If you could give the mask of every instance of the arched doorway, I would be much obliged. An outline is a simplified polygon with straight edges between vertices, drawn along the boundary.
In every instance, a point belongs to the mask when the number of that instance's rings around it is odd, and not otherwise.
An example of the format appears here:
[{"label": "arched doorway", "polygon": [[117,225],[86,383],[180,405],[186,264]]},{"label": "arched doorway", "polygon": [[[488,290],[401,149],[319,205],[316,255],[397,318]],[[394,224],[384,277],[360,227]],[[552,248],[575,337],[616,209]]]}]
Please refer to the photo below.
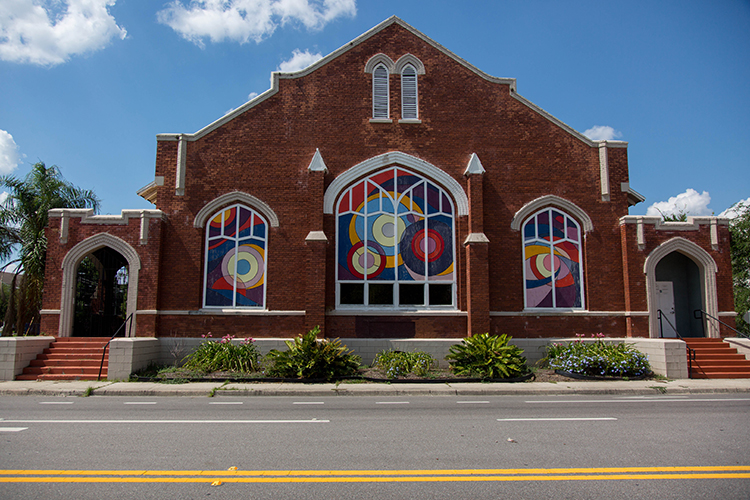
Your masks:
[{"label": "arched doorway", "polygon": [[118,252],[108,247],[103,247],[85,256],[77,267],[76,279],[75,311],[74,315],[72,335],[79,337],[109,337],[115,334],[125,321],[127,312],[128,264],[126,259]]},{"label": "arched doorway", "polygon": [[[675,237],[661,244],[649,254],[644,263],[644,272],[647,278],[646,282],[650,329],[650,337],[658,338],[661,334],[658,311],[668,309],[661,298],[665,289],[671,288],[671,293],[674,298],[675,313],[673,323],[682,337],[719,337],[719,331],[711,323],[693,319],[694,310],[700,309],[715,317],[718,315],[718,304],[716,282],[717,265],[709,253],[701,247],[685,238]],[[662,320],[662,328],[667,323]]]},{"label": "arched doorway", "polygon": [[[69,250],[63,259],[62,264],[61,311],[58,335],[65,337],[77,334],[74,330],[74,321],[76,309],[77,287],[79,270],[85,258],[89,256],[90,265],[99,271],[98,266],[104,269],[106,260],[112,259],[111,263],[106,265],[110,267],[113,281],[127,290],[124,300],[125,314],[126,319],[132,316],[132,329],[129,322],[125,336],[136,336],[137,320],[135,313],[137,308],[138,288],[138,280],[141,264],[138,254],[133,247],[123,240],[107,233],[99,233],[82,241]],[[127,270],[127,280],[121,270],[124,266]],[[92,255],[97,258],[91,260]]]},{"label": "arched doorway", "polygon": [[657,293],[659,293],[659,307],[669,319],[670,323],[663,322],[661,326],[665,337],[676,337],[671,328],[673,326],[682,337],[705,337],[702,319],[695,318],[694,310],[703,310],[703,303],[700,270],[693,260],[678,251],[673,251],[661,259],[656,266],[656,277]]}]

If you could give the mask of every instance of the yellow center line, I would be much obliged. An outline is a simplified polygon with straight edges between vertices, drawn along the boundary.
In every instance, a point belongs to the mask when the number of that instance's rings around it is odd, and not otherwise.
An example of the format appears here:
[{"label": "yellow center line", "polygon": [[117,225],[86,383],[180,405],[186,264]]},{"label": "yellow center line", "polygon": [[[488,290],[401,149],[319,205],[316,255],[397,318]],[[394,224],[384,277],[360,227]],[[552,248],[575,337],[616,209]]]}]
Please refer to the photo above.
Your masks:
[{"label": "yellow center line", "polygon": [[27,475],[108,476],[131,476],[135,475],[154,476],[338,476],[431,475],[507,475],[530,474],[596,474],[606,473],[615,474],[630,473],[705,472],[750,471],[750,465],[736,465],[734,466],[671,466],[649,467],[606,467],[584,468],[535,468],[513,469],[427,469],[405,470],[250,470],[145,470],[78,470],[18,469],[0,470],[0,475]]},{"label": "yellow center line", "polygon": [[344,483],[367,482],[511,482],[524,481],[581,481],[626,480],[703,479],[750,479],[750,473],[702,473],[670,474],[615,474],[593,475],[589,474],[577,475],[518,475],[496,476],[448,476],[380,477],[225,477],[142,477],[0,477],[0,483],[165,483],[209,483],[215,481],[238,483]]}]

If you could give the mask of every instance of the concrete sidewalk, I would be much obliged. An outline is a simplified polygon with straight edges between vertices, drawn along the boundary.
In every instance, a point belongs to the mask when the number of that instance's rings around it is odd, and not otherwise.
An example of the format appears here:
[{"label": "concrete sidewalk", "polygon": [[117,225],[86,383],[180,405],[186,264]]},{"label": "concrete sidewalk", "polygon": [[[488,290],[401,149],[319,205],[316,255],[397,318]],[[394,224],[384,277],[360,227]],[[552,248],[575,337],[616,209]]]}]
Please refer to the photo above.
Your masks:
[{"label": "concrete sidewalk", "polygon": [[324,384],[277,383],[266,382],[244,383],[204,382],[178,384],[167,384],[147,382],[69,381],[0,381],[0,395],[63,396],[112,396],[145,397],[167,396],[220,397],[273,396],[317,397],[334,396],[517,396],[552,395],[614,395],[647,396],[722,393],[750,393],[750,379],[680,379],[668,381],[655,380],[635,381],[585,381],[502,383],[336,383]]}]

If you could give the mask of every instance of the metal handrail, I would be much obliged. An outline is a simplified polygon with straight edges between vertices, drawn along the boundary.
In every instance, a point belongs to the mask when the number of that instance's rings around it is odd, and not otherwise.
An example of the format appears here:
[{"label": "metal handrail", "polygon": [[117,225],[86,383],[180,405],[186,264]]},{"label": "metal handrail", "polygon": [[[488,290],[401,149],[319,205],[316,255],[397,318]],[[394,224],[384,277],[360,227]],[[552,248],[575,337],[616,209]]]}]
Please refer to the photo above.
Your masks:
[{"label": "metal handrail", "polygon": [[[663,331],[662,318],[664,318],[671,327],[680,340],[685,341],[683,337],[679,333],[675,326],[671,322],[668,317],[666,317],[661,309],[657,309],[657,315],[659,322],[660,338],[664,338],[663,335]],[[688,358],[688,377],[692,379],[692,362],[696,360],[696,351],[692,348],[686,343],[686,346]]]},{"label": "metal handrail", "polygon": [[698,310],[694,310],[694,319],[702,319],[702,316],[705,316],[715,321],[728,328],[736,333],[741,337],[750,338],[750,335],[744,333],[739,331],[715,317],[702,310],[696,309]]},{"label": "metal handrail", "polygon": [[109,346],[111,341],[117,336],[124,326],[130,322],[129,326],[128,331],[132,331],[132,327],[133,313],[131,313],[125,320],[121,326],[117,330],[115,333],[104,346],[101,360],[99,372],[97,380],[99,382],[103,368],[104,358],[106,354],[106,350]]}]

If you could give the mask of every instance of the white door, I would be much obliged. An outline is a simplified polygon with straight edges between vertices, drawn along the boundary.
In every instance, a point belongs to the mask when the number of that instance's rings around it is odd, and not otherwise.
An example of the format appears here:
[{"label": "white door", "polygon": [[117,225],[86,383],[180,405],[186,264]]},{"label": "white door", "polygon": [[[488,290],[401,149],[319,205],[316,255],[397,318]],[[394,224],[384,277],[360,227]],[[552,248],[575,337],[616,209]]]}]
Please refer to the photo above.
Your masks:
[{"label": "white door", "polygon": [[676,320],[674,303],[673,282],[656,282],[657,304],[657,308],[662,311],[661,328],[663,337],[668,337],[673,338],[677,336],[674,327],[676,324]]}]

